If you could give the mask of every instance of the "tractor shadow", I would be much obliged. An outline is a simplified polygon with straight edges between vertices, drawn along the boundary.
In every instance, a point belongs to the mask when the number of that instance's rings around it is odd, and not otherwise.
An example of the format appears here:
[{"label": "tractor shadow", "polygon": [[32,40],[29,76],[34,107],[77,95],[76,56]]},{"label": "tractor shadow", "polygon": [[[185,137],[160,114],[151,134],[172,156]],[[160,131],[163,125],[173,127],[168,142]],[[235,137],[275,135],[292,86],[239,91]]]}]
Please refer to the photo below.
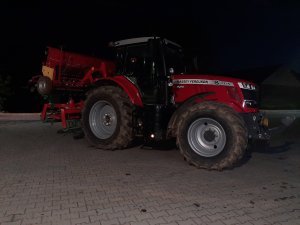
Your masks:
[{"label": "tractor shadow", "polygon": [[175,138],[174,140],[162,141],[147,141],[141,140],[139,143],[140,149],[145,150],[169,151],[177,151],[178,149],[176,145],[176,143]]},{"label": "tractor shadow", "polygon": [[259,143],[251,144],[247,149],[245,154],[241,160],[234,166],[236,167],[240,167],[246,164],[252,158],[252,154],[254,153],[276,155],[274,154],[279,154],[279,156],[282,157],[280,154],[283,153],[287,152],[291,149],[294,142],[290,141],[285,141],[285,142],[274,145],[268,145],[265,143]]},{"label": "tractor shadow", "polygon": [[274,154],[281,153],[289,151],[292,147],[292,145],[296,142],[290,141],[284,141],[284,142],[274,145],[272,145],[266,146],[262,144],[262,145],[257,144],[259,145],[253,146],[253,147],[252,151],[255,152],[266,154]]}]

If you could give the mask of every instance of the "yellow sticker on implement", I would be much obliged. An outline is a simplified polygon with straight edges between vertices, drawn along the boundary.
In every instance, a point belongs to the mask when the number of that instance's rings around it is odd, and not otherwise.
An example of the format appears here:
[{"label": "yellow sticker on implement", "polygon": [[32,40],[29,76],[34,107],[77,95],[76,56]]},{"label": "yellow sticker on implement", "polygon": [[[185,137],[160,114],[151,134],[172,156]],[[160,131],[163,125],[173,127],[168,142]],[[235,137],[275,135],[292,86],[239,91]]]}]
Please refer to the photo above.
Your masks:
[{"label": "yellow sticker on implement", "polygon": [[44,66],[42,68],[42,74],[47,77],[49,77],[52,81],[53,79],[54,69],[50,67]]}]

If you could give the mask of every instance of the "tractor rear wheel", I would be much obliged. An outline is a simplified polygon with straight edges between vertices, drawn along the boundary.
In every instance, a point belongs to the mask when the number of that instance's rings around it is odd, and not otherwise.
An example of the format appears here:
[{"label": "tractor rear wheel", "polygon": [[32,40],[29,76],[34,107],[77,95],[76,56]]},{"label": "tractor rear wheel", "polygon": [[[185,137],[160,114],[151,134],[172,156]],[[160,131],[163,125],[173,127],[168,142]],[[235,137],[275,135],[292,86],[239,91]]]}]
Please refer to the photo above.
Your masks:
[{"label": "tractor rear wheel", "polygon": [[199,168],[221,170],[232,167],[236,163],[244,156],[246,150],[248,138],[247,137],[247,130],[244,121],[234,110],[227,106],[216,102],[206,102],[194,105],[189,107],[182,115],[178,124],[177,131],[177,144],[182,154],[188,162]]},{"label": "tractor rear wheel", "polygon": [[132,142],[133,138],[132,120],[133,106],[125,92],[119,88],[114,86],[103,86],[93,90],[88,94],[82,114],[82,126],[86,137],[91,144],[95,147],[108,150],[121,149],[126,148]]}]

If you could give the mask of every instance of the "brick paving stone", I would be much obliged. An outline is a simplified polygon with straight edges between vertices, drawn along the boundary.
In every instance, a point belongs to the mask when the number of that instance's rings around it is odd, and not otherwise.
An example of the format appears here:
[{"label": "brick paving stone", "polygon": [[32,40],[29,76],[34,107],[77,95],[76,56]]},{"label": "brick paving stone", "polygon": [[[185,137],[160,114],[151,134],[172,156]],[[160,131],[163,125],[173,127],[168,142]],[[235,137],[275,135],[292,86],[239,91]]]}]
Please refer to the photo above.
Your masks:
[{"label": "brick paving stone", "polygon": [[237,214],[233,211],[228,211],[224,212],[217,213],[219,214],[223,217],[228,219],[233,217],[237,217]]},{"label": "brick paving stone", "polygon": [[14,207],[8,208],[6,211],[6,215],[19,214],[24,214],[26,209],[27,208],[19,208],[18,210],[17,205]]},{"label": "brick paving stone", "polygon": [[182,219],[180,216],[176,215],[171,215],[173,216],[168,216],[162,217],[168,222],[172,222],[181,221]]},{"label": "brick paving stone", "polygon": [[51,216],[43,216],[42,219],[43,224],[44,223],[53,222],[60,221],[61,220],[61,216],[59,215],[55,215]]},{"label": "brick paving stone", "polygon": [[247,222],[240,224],[243,225],[255,225],[255,223],[252,223],[248,221]]},{"label": "brick paving stone", "polygon": [[59,221],[55,221],[51,222],[51,225],[76,225],[74,224],[78,225],[77,224],[76,222],[75,224],[73,223],[69,220],[61,220]]},{"label": "brick paving stone", "polygon": [[197,217],[194,212],[189,212],[185,213],[179,214],[182,219],[185,220],[190,219],[188,218],[193,218]]},{"label": "brick paving stone", "polygon": [[200,219],[202,218],[196,217],[192,218],[190,218],[191,220],[197,224],[204,224],[205,225],[205,223]]},{"label": "brick paving stone", "polygon": [[31,213],[26,212],[27,216],[28,215],[32,214],[32,217],[36,218],[37,217],[43,217],[48,216],[48,217],[52,215],[52,212],[50,211],[43,211],[39,212],[35,212]]},{"label": "brick paving stone", "polygon": [[40,217],[36,217],[38,218],[23,219],[21,224],[24,225],[37,224],[37,225],[41,224],[42,220],[42,218]]},{"label": "brick paving stone", "polygon": [[[43,207],[36,207],[34,208],[30,208],[25,210],[26,215],[27,214],[32,213],[36,214],[41,213],[45,211],[46,211],[48,210],[44,210]],[[49,210],[50,212],[52,211],[50,210]]]},{"label": "brick paving stone", "polygon": [[69,208],[65,209],[58,209],[52,210],[52,215],[60,215],[69,214],[70,212]]},{"label": "brick paving stone", "polygon": [[79,212],[79,217],[82,217],[80,218],[85,217],[98,215],[98,211],[96,210],[88,210],[90,211],[85,211]]},{"label": "brick paving stone", "polygon": [[131,222],[130,225],[151,225],[146,221],[139,221],[137,222]]},{"label": "brick paving stone", "polygon": [[113,207],[113,211],[116,212],[124,211],[129,210],[130,210],[130,207],[128,205],[125,205],[121,206],[117,206]]},{"label": "brick paving stone", "polygon": [[125,214],[125,216],[132,216],[139,215],[141,213],[139,209],[132,209],[134,210],[129,210],[124,212]]},{"label": "brick paving stone", "polygon": [[82,207],[71,208],[69,209],[71,213],[74,213],[87,212],[87,207],[86,206],[82,206]]},{"label": "brick paving stone", "polygon": [[153,211],[155,212],[151,212],[151,214],[153,218],[157,218],[166,216],[170,216],[169,215],[166,211]]},{"label": "brick paving stone", "polygon": [[74,208],[78,207],[78,204],[76,203],[63,203],[65,204],[61,204],[61,209],[65,209]]},{"label": "brick paving stone", "polygon": [[166,212],[170,215],[177,215],[182,213],[182,210],[179,208],[174,209],[166,210]]},{"label": "brick paving stone", "polygon": [[253,220],[252,217],[251,217],[247,215],[244,215],[235,217],[240,223],[244,223],[248,221]]},{"label": "brick paving stone", "polygon": [[47,206],[44,206],[42,209],[42,211],[49,211],[56,210],[60,210],[60,208],[61,208],[59,204],[55,205]]},{"label": "brick paving stone", "polygon": [[212,221],[214,222],[209,223],[209,225],[225,225],[222,221],[218,220],[216,221]]},{"label": "brick paving stone", "polygon": [[148,219],[153,218],[151,214],[152,213],[145,213],[141,212],[143,213],[137,214],[134,216],[136,217],[138,221],[142,221]]},{"label": "brick paving stone", "polygon": [[166,223],[160,225],[178,225],[178,223],[174,222],[169,222],[171,223]]},{"label": "brick paving stone", "polygon": [[113,209],[114,208],[106,208],[102,209],[99,209],[97,210],[98,214],[109,214],[114,212]]},{"label": "brick paving stone", "polygon": [[125,215],[123,211],[118,212],[108,213],[107,215],[109,219],[120,218],[125,217]]},{"label": "brick paving stone", "polygon": [[188,220],[178,221],[175,222],[179,225],[197,225],[193,220],[189,219]]},{"label": "brick paving stone", "polygon": [[203,208],[199,208],[194,205],[190,206],[184,206],[178,207],[184,212],[198,211],[202,209]]},{"label": "brick paving stone", "polygon": [[208,216],[212,216],[207,210],[203,209],[202,210],[196,211],[194,212],[197,217]]},{"label": "brick paving stone", "polygon": [[121,225],[122,224],[134,222],[137,222],[137,218],[134,216],[130,216],[128,217],[124,217],[118,218],[118,219]]},{"label": "brick paving stone", "polygon": [[275,223],[271,223],[263,219],[257,219],[259,220],[250,221],[256,225],[268,225],[272,224],[272,225]]},{"label": "brick paving stone", "polygon": [[78,219],[80,216],[80,214],[78,213],[68,213],[70,214],[65,214],[61,215],[61,219],[64,220]]},{"label": "brick paving stone", "polygon": [[200,218],[204,223],[208,223],[208,224],[212,222],[207,216],[201,216]]},{"label": "brick paving stone", "polygon": [[[91,222],[87,224],[89,225],[101,225],[101,222],[99,221],[94,221],[96,222]],[[83,223],[83,225],[84,225],[84,224]]]},{"label": "brick paving stone", "polygon": [[94,149],[88,146],[85,140],[74,141],[70,135],[59,135],[55,132],[59,129],[58,123],[51,126],[39,122],[13,123],[0,123],[0,225],[13,223],[51,225],[98,224],[145,224],[149,225],[164,224],[174,225],[183,224],[226,225],[232,224],[247,225],[266,224],[270,225],[289,224],[293,225],[299,224],[300,190],[299,152],[300,142],[295,140],[288,151],[272,154],[253,153],[251,160],[240,167],[222,172],[199,170],[186,164],[177,150],[163,151],[152,151],[136,148],[120,151],[109,152]]},{"label": "brick paving stone", "polygon": [[86,217],[82,218],[77,218],[71,219],[71,223],[74,224],[89,223],[90,221],[89,217]]},{"label": "brick paving stone", "polygon": [[223,220],[225,219],[221,214],[217,213],[216,214],[210,215],[206,215],[206,216],[210,221]]},{"label": "brick paving stone", "polygon": [[298,219],[290,219],[286,221],[281,222],[282,225],[296,225],[300,224],[300,218]]},{"label": "brick paving stone", "polygon": [[17,221],[9,222],[2,222],[1,225],[21,225],[21,220]]},{"label": "brick paving stone", "polygon": [[108,216],[105,214],[101,214],[99,215],[90,215],[89,217],[91,221],[92,222],[106,220],[108,220]]},{"label": "brick paving stone", "polygon": [[106,220],[101,221],[101,225],[119,225],[120,224],[118,219],[116,218],[112,219]]},{"label": "brick paving stone", "polygon": [[164,218],[160,217],[160,218],[149,219],[148,222],[150,225],[154,225],[163,224],[167,222]]},{"label": "brick paving stone", "polygon": [[233,225],[241,223],[235,218],[231,218],[229,219],[222,220],[223,223],[227,225]]}]

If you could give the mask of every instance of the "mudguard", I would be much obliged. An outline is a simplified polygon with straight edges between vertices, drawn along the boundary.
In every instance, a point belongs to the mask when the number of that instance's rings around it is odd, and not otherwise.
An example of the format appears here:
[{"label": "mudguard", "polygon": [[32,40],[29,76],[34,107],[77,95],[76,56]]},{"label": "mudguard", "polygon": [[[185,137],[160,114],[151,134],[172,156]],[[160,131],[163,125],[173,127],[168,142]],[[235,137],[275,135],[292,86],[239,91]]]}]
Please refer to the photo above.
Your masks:
[{"label": "mudguard", "polygon": [[204,93],[194,95],[181,104],[173,114],[168,124],[167,131],[167,138],[176,137],[176,135],[174,132],[178,129],[174,129],[176,128],[177,121],[179,117],[184,111],[186,108],[192,106],[190,105],[199,104],[202,102],[209,101],[215,101],[220,102],[232,108],[237,112],[243,111],[242,110],[242,108],[235,102],[230,101],[226,102],[223,101],[223,102],[218,99],[218,94],[217,96],[215,92],[202,92]]},{"label": "mudguard", "polygon": [[132,103],[133,104],[139,107],[143,107],[143,103],[141,98],[141,94],[137,87],[130,81],[125,77],[123,76],[114,76],[116,77],[111,77],[101,78],[96,81],[95,85],[97,86],[108,85],[108,84],[117,86],[121,87],[128,96]]}]

